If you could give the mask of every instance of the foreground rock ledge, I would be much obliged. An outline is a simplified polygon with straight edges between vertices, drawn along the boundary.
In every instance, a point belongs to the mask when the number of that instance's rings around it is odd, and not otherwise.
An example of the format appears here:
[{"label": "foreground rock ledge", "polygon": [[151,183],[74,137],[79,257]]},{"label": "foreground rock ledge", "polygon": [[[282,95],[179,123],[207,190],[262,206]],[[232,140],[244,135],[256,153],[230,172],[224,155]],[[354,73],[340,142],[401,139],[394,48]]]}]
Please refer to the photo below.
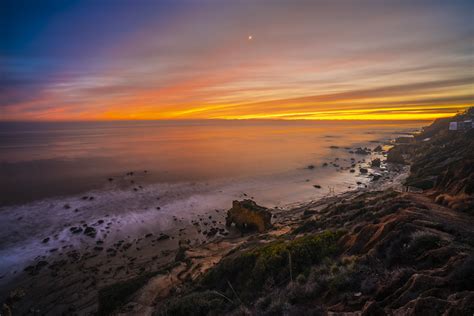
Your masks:
[{"label": "foreground rock ledge", "polygon": [[272,227],[271,220],[272,215],[270,211],[266,208],[258,205],[252,200],[247,199],[240,201],[234,200],[232,208],[227,211],[226,224],[227,228],[233,224],[233,222],[240,231],[256,230],[259,232],[264,232]]}]

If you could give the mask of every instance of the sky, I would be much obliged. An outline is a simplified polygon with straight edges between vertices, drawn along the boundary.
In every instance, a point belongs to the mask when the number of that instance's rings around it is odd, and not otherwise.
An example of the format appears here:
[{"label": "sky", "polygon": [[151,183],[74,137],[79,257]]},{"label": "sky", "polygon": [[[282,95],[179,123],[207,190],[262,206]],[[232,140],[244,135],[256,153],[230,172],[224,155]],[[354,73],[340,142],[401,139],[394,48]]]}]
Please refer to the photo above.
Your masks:
[{"label": "sky", "polygon": [[474,1],[404,1],[344,1],[278,1],[238,0],[232,1],[85,0],[27,1],[21,0],[1,0],[0,8],[0,121],[54,120],[205,119],[430,119],[451,115],[474,104]]}]

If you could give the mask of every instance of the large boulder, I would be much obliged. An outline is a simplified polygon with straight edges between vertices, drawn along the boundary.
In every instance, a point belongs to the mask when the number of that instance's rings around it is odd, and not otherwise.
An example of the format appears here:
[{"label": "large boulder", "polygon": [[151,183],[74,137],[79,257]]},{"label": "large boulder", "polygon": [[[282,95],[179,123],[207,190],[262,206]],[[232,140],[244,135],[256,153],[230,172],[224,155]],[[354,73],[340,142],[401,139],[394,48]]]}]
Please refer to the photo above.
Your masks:
[{"label": "large boulder", "polygon": [[381,160],[378,158],[374,159],[371,162],[371,166],[374,167],[380,167],[381,165]]},{"label": "large boulder", "polygon": [[238,200],[233,201],[233,207],[227,211],[226,226],[231,226],[233,222],[240,231],[248,230],[256,230],[262,232],[272,227],[271,222],[272,213],[266,208],[258,205],[252,200],[246,199],[247,200],[237,201]]},{"label": "large boulder", "polygon": [[387,160],[385,160],[389,163],[404,164],[406,164],[405,158],[404,158],[402,149],[401,151],[400,148],[401,147],[394,147],[390,149],[387,154]]}]

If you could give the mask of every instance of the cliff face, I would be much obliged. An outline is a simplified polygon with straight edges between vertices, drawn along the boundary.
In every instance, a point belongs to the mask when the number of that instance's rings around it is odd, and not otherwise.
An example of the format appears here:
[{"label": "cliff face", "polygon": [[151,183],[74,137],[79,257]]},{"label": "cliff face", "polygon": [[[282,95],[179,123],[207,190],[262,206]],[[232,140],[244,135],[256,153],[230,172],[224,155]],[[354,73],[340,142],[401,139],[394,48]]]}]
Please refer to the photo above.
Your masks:
[{"label": "cliff face", "polygon": [[467,113],[448,119],[437,120],[416,137],[416,143],[411,146],[409,157],[412,162],[411,173],[405,184],[427,190],[427,193],[435,198],[437,202],[454,209],[467,212],[474,212],[474,129],[463,131],[448,131],[449,121],[474,119],[474,110],[470,109]]},{"label": "cliff face", "polygon": [[268,235],[244,245],[222,259],[216,266],[192,283],[181,289],[181,294],[159,304],[156,310],[169,315],[326,315],[331,312],[337,315],[472,315],[474,307],[471,303],[474,299],[474,234],[472,216],[435,204],[427,196],[410,193],[401,193],[390,191],[368,192],[346,200],[335,201],[326,207],[308,207],[304,211],[315,212],[313,216],[300,221],[292,220],[292,232],[271,240]]}]

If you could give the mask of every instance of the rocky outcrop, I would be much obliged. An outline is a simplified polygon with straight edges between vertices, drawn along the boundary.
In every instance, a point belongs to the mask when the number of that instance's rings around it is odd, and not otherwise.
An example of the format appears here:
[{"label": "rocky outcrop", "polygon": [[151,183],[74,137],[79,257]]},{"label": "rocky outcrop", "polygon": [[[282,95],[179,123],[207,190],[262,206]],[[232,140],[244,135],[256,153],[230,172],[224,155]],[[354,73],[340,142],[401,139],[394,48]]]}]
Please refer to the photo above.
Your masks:
[{"label": "rocky outcrop", "polygon": [[245,199],[247,200],[239,201],[235,200],[231,209],[227,213],[226,222],[226,226],[230,227],[233,223],[240,231],[256,230],[262,232],[272,227],[271,222],[271,212],[267,208],[257,205],[253,200]]},{"label": "rocky outcrop", "polygon": [[[471,217],[436,204],[427,196],[411,193],[399,193],[389,190],[363,193],[351,198],[333,200],[325,207],[315,204],[314,209],[307,207],[305,211],[316,211],[312,219],[304,215],[302,221],[294,224],[292,231],[273,240],[269,238],[262,240],[253,239],[231,252],[205,274],[190,290],[177,297],[167,305],[172,315],[188,315],[197,308],[203,310],[202,315],[234,314],[242,306],[246,306],[250,315],[326,315],[330,314],[345,315],[472,315],[473,307],[469,303],[474,295],[474,253],[472,243],[474,236]],[[217,294],[209,295],[212,291],[225,294],[228,299]],[[214,304],[206,304],[211,298]]]},{"label": "rocky outcrop", "polygon": [[381,165],[381,160],[379,158],[375,158],[377,159],[373,159],[371,162],[371,166],[373,167],[377,167],[378,169]]},{"label": "rocky outcrop", "polygon": [[406,161],[403,155],[404,153],[403,147],[402,146],[398,146],[390,149],[387,153],[387,160],[385,160],[389,163],[402,164],[406,164]]}]

